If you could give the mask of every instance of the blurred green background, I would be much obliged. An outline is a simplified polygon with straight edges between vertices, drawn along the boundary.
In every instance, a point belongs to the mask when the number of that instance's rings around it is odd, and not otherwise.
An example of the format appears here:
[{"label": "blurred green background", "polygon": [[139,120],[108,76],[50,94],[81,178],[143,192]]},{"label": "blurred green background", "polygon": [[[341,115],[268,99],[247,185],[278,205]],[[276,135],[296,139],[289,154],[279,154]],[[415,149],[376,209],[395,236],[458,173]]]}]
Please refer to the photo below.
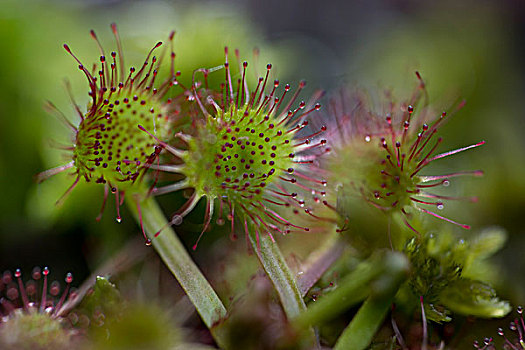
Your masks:
[{"label": "blurred green background", "polygon": [[[497,282],[499,293],[515,305],[525,302],[525,226],[520,224],[525,212],[525,121],[524,117],[525,79],[523,64],[525,56],[525,4],[521,1],[363,1],[226,1],[27,1],[3,0],[0,5],[0,179],[0,271],[22,267],[26,272],[36,265],[49,265],[59,277],[72,269],[80,281],[129,239],[141,234],[126,212],[120,226],[114,221],[114,207],[111,202],[100,223],[95,222],[102,200],[102,188],[80,185],[60,208],[53,205],[74,179],[63,173],[37,186],[32,179],[36,173],[68,162],[63,153],[53,145],[71,143],[70,131],[41,107],[49,99],[77,124],[63,81],[69,79],[76,101],[83,107],[88,101],[86,80],[61,45],[68,43],[77,56],[88,66],[98,58],[97,46],[89,35],[90,28],[95,30],[108,52],[116,47],[108,24],[118,23],[127,63],[138,65],[149,48],[175,30],[176,69],[182,71],[186,83],[194,69],[218,66],[224,61],[223,46],[237,48],[250,61],[253,47],[261,48],[260,65],[272,62],[281,81],[293,82],[306,78],[310,92],[320,88],[330,92],[343,85],[393,89],[394,95],[404,98],[417,83],[414,72],[419,71],[426,82],[431,102],[437,110],[446,109],[463,97],[468,103],[442,130],[444,150],[486,140],[487,144],[478,150],[452,157],[436,167],[438,171],[484,169],[486,176],[457,182],[456,191],[478,195],[479,203],[451,205],[450,213],[473,226],[473,232],[495,225],[505,228],[509,236],[508,244],[494,259],[501,272]],[[226,236],[209,234],[194,255],[204,270],[211,269],[215,258],[224,258],[228,249],[244,249],[243,242],[231,243]],[[202,215],[191,216],[181,230],[188,245],[193,244]],[[167,214],[176,209],[180,199],[162,198]]]}]

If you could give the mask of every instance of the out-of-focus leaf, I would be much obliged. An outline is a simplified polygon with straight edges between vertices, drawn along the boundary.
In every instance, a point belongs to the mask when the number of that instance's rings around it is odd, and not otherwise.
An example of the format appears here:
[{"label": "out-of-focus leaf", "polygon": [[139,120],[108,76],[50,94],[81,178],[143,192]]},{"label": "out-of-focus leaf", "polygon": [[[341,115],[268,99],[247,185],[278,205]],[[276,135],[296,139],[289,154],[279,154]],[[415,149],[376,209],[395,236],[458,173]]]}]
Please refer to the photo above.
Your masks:
[{"label": "out-of-focus leaf", "polygon": [[476,237],[472,240],[470,242],[469,252],[468,259],[465,265],[467,266],[472,263],[476,260],[484,259],[491,256],[501,249],[504,245],[507,239],[507,235],[503,228],[497,227],[491,227],[484,230]]},{"label": "out-of-focus leaf", "polygon": [[433,304],[425,304],[424,306],[425,314],[427,319],[438,323],[449,322],[453,319],[448,315],[450,315],[450,311],[443,307],[437,306]]},{"label": "out-of-focus leaf", "polygon": [[104,328],[98,328],[93,335],[93,349],[102,350],[141,350],[145,349],[158,350],[172,349],[179,344],[181,338],[180,329],[174,325],[168,314],[154,303],[142,304],[133,303],[128,305],[120,312],[118,317],[110,317],[105,320]]},{"label": "out-of-focus leaf", "polygon": [[474,281],[466,279],[461,279],[451,284],[441,293],[440,298],[442,303],[453,311],[462,314],[488,318],[493,317],[502,317],[508,314],[511,310],[509,303],[498,298],[494,289],[488,285],[478,281]]}]

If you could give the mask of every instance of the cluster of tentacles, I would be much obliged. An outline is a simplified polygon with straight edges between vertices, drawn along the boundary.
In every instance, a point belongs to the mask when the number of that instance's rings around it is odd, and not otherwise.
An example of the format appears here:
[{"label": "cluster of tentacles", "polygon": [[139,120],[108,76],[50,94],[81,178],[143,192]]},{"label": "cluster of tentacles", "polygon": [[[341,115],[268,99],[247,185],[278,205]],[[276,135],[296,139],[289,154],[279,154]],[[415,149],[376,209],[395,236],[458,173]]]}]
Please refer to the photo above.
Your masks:
[{"label": "cluster of tentacles", "polygon": [[[209,85],[193,83],[192,92],[201,112],[194,121],[194,128],[191,135],[178,133],[185,146],[179,148],[172,146],[150,134],[157,142],[174,156],[173,164],[152,165],[156,170],[180,174],[184,176],[182,180],[153,190],[156,195],[186,189],[193,189],[190,198],[171,218],[170,224],[178,224],[196,205],[202,197],[206,197],[204,232],[211,222],[217,201],[219,209],[218,222],[223,223],[224,211],[231,222],[232,237],[235,237],[235,221],[239,220],[241,226],[247,233],[251,226],[258,236],[262,232],[271,236],[273,232],[288,233],[293,230],[311,231],[307,225],[295,223],[293,216],[304,213],[308,219],[324,219],[314,213],[319,206],[331,207],[325,198],[327,181],[323,178],[318,178],[318,157],[329,151],[326,140],[322,137],[327,128],[323,126],[308,134],[303,131],[309,124],[309,118],[315,118],[314,114],[322,106],[315,101],[320,93],[315,94],[310,102],[296,102],[305,82],[301,82],[292,96],[290,84],[285,85],[280,93],[281,83],[277,80],[270,82],[271,63],[267,65],[265,76],[259,77],[255,89],[249,90],[246,74],[248,62],[241,63],[237,52],[240,76],[235,85],[232,81],[231,69],[226,48],[225,78],[217,92],[207,88],[202,91],[197,91],[197,86]],[[200,70],[204,77],[208,76],[210,70]]]},{"label": "cluster of tentacles", "polygon": [[[483,145],[484,141],[457,149],[437,154],[436,150],[442,142],[442,138],[438,136],[438,130],[447,118],[447,112],[440,113],[437,118],[433,117],[433,113],[426,105],[426,94],[425,85],[418,72],[419,85],[410,98],[400,103],[395,103],[389,95],[385,106],[376,107],[361,92],[353,93],[342,91],[340,96],[333,97],[328,109],[328,119],[331,123],[330,140],[333,150],[323,163],[333,174],[334,181],[347,187],[346,193],[352,192],[364,199],[368,203],[385,212],[400,212],[406,225],[413,231],[417,232],[409,223],[411,208],[468,229],[469,225],[459,223],[435,212],[431,208],[443,209],[446,200],[465,200],[476,201],[477,197],[453,197],[434,193],[432,189],[449,185],[451,179],[460,176],[480,176],[484,173],[480,170],[456,172],[442,175],[422,175],[423,170],[434,161]],[[456,110],[462,107],[463,102],[457,106]]]}]

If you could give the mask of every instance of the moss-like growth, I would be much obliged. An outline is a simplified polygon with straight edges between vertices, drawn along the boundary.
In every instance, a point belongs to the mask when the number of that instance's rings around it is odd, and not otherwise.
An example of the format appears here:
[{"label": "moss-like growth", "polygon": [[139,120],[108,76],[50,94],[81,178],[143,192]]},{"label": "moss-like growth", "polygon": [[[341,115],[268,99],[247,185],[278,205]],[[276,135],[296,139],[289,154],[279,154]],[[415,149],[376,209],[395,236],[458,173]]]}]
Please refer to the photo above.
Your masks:
[{"label": "moss-like growth", "polygon": [[496,293],[485,278],[488,276],[476,274],[472,268],[484,264],[484,259],[495,251],[485,243],[495,239],[494,235],[481,235],[476,239],[469,241],[456,238],[447,232],[442,232],[438,235],[428,235],[420,239],[413,238],[407,244],[404,250],[410,261],[412,268],[408,284],[401,295],[402,300],[412,300],[422,297],[425,304],[425,308],[428,319],[439,322],[450,321],[450,311],[465,315],[474,315],[480,317],[503,317],[511,310],[508,302],[499,299]]}]

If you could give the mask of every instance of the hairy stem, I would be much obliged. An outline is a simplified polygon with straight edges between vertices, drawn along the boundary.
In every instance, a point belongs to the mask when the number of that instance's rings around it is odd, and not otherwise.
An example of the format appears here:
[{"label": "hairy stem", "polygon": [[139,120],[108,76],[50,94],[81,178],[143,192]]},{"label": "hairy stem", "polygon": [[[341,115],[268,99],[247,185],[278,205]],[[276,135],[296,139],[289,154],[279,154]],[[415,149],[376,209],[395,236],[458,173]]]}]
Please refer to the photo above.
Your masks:
[{"label": "hairy stem", "polygon": [[[172,228],[167,225],[167,221],[163,213],[154,198],[150,197],[140,199],[140,207],[144,228],[148,236],[152,241],[153,246],[161,258],[183,288],[207,327],[211,329],[215,339],[220,346],[222,342],[219,336],[213,332],[213,327],[226,317],[226,310],[220,299],[194,262]],[[140,219],[139,212],[135,201],[127,201],[129,207],[138,223]],[[153,235],[161,229],[163,229],[159,236],[155,237]]]}]

